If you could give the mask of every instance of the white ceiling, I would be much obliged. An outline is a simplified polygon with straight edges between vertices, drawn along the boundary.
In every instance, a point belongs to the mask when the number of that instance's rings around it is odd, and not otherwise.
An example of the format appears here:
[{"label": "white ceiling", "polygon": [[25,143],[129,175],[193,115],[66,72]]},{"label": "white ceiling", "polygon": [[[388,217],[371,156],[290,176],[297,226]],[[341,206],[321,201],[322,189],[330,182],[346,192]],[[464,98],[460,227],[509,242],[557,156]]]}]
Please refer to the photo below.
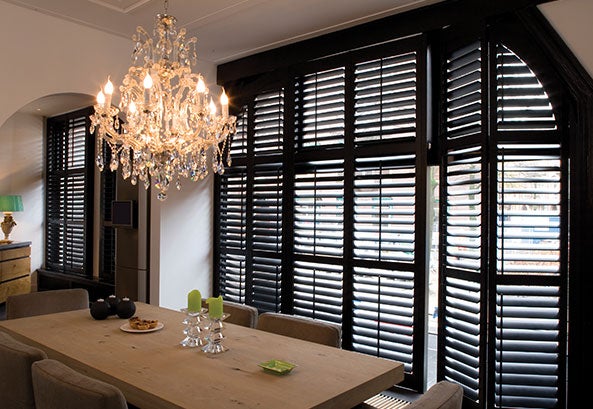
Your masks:
[{"label": "white ceiling", "polygon": [[[291,43],[353,26],[383,17],[430,5],[445,0],[169,0],[167,12],[177,18],[178,28],[185,27],[188,32],[187,38],[194,36],[198,38],[197,49],[199,59],[219,64]],[[165,0],[2,0],[7,2],[45,14],[101,30],[121,37],[130,41],[130,53],[133,46],[131,38],[138,26],[142,26],[151,34],[157,12],[162,14],[165,9]],[[46,116],[58,115],[93,103],[93,98],[86,95],[72,94],[60,94],[41,98],[21,108],[22,113]]]},{"label": "white ceiling", "polygon": [[[198,38],[198,58],[219,64],[262,51],[383,17],[439,2],[444,0],[169,0],[167,12],[177,18],[179,27],[185,27],[190,35]],[[29,9],[99,29],[129,39],[139,25],[151,32],[156,14],[164,12],[165,2],[161,0],[3,0]]]}]

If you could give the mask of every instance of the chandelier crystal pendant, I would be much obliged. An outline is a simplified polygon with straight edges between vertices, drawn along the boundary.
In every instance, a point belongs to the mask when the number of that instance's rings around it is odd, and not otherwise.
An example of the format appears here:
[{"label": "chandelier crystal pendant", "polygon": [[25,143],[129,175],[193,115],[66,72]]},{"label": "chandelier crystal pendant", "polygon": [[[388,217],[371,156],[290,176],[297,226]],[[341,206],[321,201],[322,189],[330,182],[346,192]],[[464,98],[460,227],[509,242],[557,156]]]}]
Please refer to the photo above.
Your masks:
[{"label": "chandelier crystal pendant", "polygon": [[132,63],[119,88],[121,94],[119,108],[111,105],[114,87],[109,78],[97,97],[91,117],[90,133],[96,132],[96,164],[100,170],[104,170],[103,140],[111,151],[110,168],[113,172],[121,166],[121,175],[135,185],[139,179],[147,190],[151,184],[158,190],[157,198],[165,201],[169,187],[174,182],[176,189],[181,190],[180,176],[195,181],[202,180],[209,172],[209,167],[217,174],[224,174],[224,164],[230,167],[230,138],[236,131],[236,117],[228,114],[228,98],[223,89],[220,99],[220,109],[210,96],[201,73],[192,73],[191,67],[197,63],[195,47],[197,39],[193,37],[186,41],[186,28],[176,29],[176,18],[167,14],[167,1],[165,1],[165,14],[157,14],[153,40],[141,26],[131,39],[136,43],[132,55]]}]

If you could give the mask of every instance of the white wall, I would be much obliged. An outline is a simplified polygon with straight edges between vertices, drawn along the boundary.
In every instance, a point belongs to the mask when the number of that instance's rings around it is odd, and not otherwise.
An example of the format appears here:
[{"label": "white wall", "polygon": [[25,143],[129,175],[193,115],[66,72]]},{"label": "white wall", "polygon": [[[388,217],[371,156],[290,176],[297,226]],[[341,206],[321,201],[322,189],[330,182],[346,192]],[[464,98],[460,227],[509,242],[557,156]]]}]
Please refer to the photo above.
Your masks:
[{"label": "white wall", "polygon": [[22,194],[24,212],[14,212],[13,216],[17,224],[9,237],[15,241],[30,241],[32,250],[31,263],[32,271],[42,266],[42,253],[44,232],[43,228],[44,198],[43,162],[44,151],[43,134],[44,123],[42,118],[35,115],[16,113],[9,118],[0,129],[0,195],[11,194]]},{"label": "white wall", "polygon": [[19,194],[23,196],[24,212],[14,214],[18,224],[13,233],[14,240],[32,242],[32,271],[42,266],[44,241],[43,236],[44,223],[43,219],[44,195],[43,185],[44,153],[44,118],[38,115],[19,113],[20,109],[28,103],[49,95],[65,93],[95,94],[101,80],[114,68],[121,71],[124,67],[121,61],[129,51],[129,45],[122,39],[6,3],[0,1],[0,13],[4,23],[0,26],[0,36],[5,39],[0,44],[0,53],[3,57],[0,69],[0,147],[0,194]]},{"label": "white wall", "polygon": [[591,76],[593,76],[593,47],[591,47],[591,39],[593,39],[593,0],[558,0],[543,4],[538,6],[542,13],[548,20]]},{"label": "white wall", "polygon": [[0,1],[0,13],[2,20],[0,30],[3,40],[0,44],[0,54],[2,58],[0,81],[0,89],[2,93],[0,100],[0,124],[26,104],[43,96],[70,92],[95,95],[108,74],[112,74],[112,78],[119,81],[125,73],[130,60],[129,56],[133,43],[124,39],[66,21]]},{"label": "white wall", "polygon": [[[43,185],[44,117],[18,112],[22,107],[45,96],[66,93],[95,95],[109,74],[115,83],[119,84],[129,65],[132,41],[0,1],[0,14],[4,23],[0,26],[0,34],[5,40],[0,43],[2,62],[0,69],[0,147],[0,194],[22,194],[25,211],[14,214],[17,224],[11,237],[20,241],[32,241],[32,270],[42,267],[43,262],[44,196]],[[179,308],[186,303],[187,291],[198,287],[205,295],[210,291],[212,262],[212,178],[198,183],[186,181],[183,192],[172,192],[167,202],[159,205],[157,198],[153,200],[151,253],[151,303],[159,305],[161,297],[166,307]],[[215,65],[201,61],[199,68],[209,83],[215,83]]]},{"label": "white wall", "polygon": [[[167,193],[167,199],[161,202],[156,197],[156,189],[152,189],[151,251],[158,247],[158,260],[153,260],[155,253],[151,253],[151,287],[150,301],[168,308],[179,309],[187,306],[187,294],[193,289],[198,289],[204,297],[210,295],[212,280],[213,214],[212,210],[213,190],[213,178],[210,173],[204,180],[193,182],[188,179],[181,179],[182,188],[179,192],[172,183]],[[206,79],[215,79],[216,67],[212,64],[198,63],[196,69],[203,74]],[[211,95],[219,95],[221,89],[211,80],[208,85]],[[157,275],[161,277],[158,283],[154,282]]]},{"label": "white wall", "polygon": [[[160,214],[159,234],[152,234],[152,248],[157,246],[154,241],[159,240],[158,248],[160,248],[158,267],[160,272],[159,295],[158,305],[174,309],[179,309],[187,306],[187,294],[194,289],[199,289],[203,297],[210,295],[212,279],[212,251],[213,221],[212,202],[213,178],[210,174],[205,180],[196,182],[186,181],[181,191],[170,191],[168,197],[163,203],[156,198],[156,191],[152,195],[152,206],[154,211]],[[151,262],[151,271],[153,274],[158,266]],[[151,293],[151,302],[157,294]],[[151,229],[156,227],[153,222]]]}]

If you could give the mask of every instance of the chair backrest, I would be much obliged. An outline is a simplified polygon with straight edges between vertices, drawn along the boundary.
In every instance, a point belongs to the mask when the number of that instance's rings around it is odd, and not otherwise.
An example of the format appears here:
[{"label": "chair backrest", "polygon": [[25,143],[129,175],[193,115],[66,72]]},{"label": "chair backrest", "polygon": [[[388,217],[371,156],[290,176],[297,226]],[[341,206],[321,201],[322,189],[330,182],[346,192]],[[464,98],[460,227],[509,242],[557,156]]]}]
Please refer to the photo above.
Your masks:
[{"label": "chair backrest", "polygon": [[35,400],[37,409],[127,409],[126,400],[121,390],[113,385],[85,375],[56,360],[46,359],[32,364],[32,377]]},{"label": "chair backrest", "polygon": [[77,288],[67,289],[41,291],[24,294],[8,296],[6,302],[6,319],[12,319],[61,312],[89,308],[89,295],[87,289]]},{"label": "chair backrest", "polygon": [[423,394],[416,400],[406,407],[406,409],[461,409],[463,398],[463,388],[458,384],[443,380],[433,385]]},{"label": "chair backrest", "polygon": [[5,409],[35,409],[34,393],[32,383],[31,366],[36,361],[46,359],[47,355],[44,351],[20,342],[4,332],[0,331],[0,406]]},{"label": "chair backrest", "polygon": [[228,301],[224,301],[223,306],[224,312],[229,313],[229,317],[224,321],[231,323],[247,327],[255,328],[257,324],[258,320],[258,311],[255,307],[238,303]]},{"label": "chair backrest", "polygon": [[308,318],[278,313],[266,312],[259,315],[256,328],[265,331],[331,346],[337,347],[341,347],[341,327],[338,325]]}]

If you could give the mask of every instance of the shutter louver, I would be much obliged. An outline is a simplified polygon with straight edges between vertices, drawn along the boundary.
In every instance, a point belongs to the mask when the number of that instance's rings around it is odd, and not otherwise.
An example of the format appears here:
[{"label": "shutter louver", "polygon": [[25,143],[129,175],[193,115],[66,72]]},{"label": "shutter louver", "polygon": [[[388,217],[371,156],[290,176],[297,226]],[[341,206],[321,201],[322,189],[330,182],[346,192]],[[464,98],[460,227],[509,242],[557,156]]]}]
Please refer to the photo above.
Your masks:
[{"label": "shutter louver", "polygon": [[269,311],[276,312],[281,310],[281,286],[282,285],[281,274],[282,269],[281,260],[276,258],[271,259],[261,256],[254,256],[253,260],[252,283],[252,304],[261,311]]},{"label": "shutter louver", "polygon": [[246,290],[245,286],[246,272],[246,264],[244,255],[230,254],[225,254],[221,256],[219,277],[221,290],[221,295],[227,300],[239,303],[244,303],[245,301]]},{"label": "shutter louver", "polygon": [[479,146],[466,150],[449,152],[449,162],[447,166],[446,177],[446,262],[449,267],[478,272],[481,265],[481,253],[482,227],[481,223],[482,209],[482,184],[481,177],[482,167],[481,163],[482,155]]},{"label": "shutter louver", "polygon": [[496,293],[496,327],[495,402],[499,407],[542,408],[558,408],[559,371],[561,350],[559,346],[560,326],[560,290],[558,286],[534,286],[498,285]]},{"label": "shutter louver", "polygon": [[243,107],[242,111],[237,115],[236,124],[236,133],[232,137],[232,141],[230,147],[231,158],[233,159],[246,157],[247,153],[247,138],[248,132],[247,128],[248,124],[248,111],[247,107]]},{"label": "shutter louver", "polygon": [[499,131],[518,131],[553,130],[557,129],[555,117],[549,98],[542,85],[528,66],[515,54],[503,45],[499,44],[497,50],[497,125]]},{"label": "shutter louver", "polygon": [[305,76],[296,85],[295,105],[299,108],[295,126],[297,130],[297,147],[304,148],[339,146],[344,145],[345,91],[345,72],[344,67]]},{"label": "shutter louver", "polygon": [[357,64],[355,70],[355,144],[367,142],[408,138],[412,139],[416,137],[416,53],[410,53]]},{"label": "shutter louver", "polygon": [[258,95],[255,99],[254,118],[255,125],[254,142],[254,153],[258,155],[277,154],[282,152],[283,142],[284,101],[283,90],[274,92],[270,92]]},{"label": "shutter louver", "polygon": [[537,155],[538,145],[531,145],[527,148],[502,147],[498,167],[498,190],[497,271],[506,274],[547,274],[558,275],[560,270],[560,180],[561,172],[558,147],[543,146],[539,147],[540,155]]},{"label": "shutter louver", "polygon": [[342,323],[342,300],[343,266],[318,263],[312,263],[300,261],[296,261],[294,269],[294,314],[299,315],[340,324]]},{"label": "shutter louver", "polygon": [[253,305],[262,311],[279,311],[281,307],[281,297],[282,231],[282,170],[280,166],[257,166],[254,171],[252,217],[253,223],[251,235],[253,243],[253,269],[252,274],[253,280],[252,299]]},{"label": "shutter louver", "polygon": [[220,192],[219,197],[220,203],[219,216],[220,251],[219,280],[222,296],[231,301],[241,303],[245,301],[245,292],[246,262],[245,258],[246,240],[246,168],[236,166],[227,169],[224,174],[220,176]]},{"label": "shutter louver", "polygon": [[464,385],[464,393],[471,401],[478,401],[479,392],[480,364],[479,360],[480,352],[480,335],[482,331],[481,323],[483,315],[480,305],[480,283],[448,277],[445,281],[444,292],[444,311],[440,312],[445,316],[445,322],[442,328],[444,335],[439,338],[445,341],[441,349],[445,351],[444,364],[444,377]]},{"label": "shutter louver", "polygon": [[482,107],[481,82],[481,44],[477,42],[452,53],[447,60],[446,69],[447,86],[446,91],[446,122],[447,138],[451,139],[479,134],[482,129],[481,111]]},{"label": "shutter louver", "polygon": [[357,160],[355,172],[354,205],[354,254],[356,258],[372,260],[410,262],[414,262],[415,230],[415,189],[416,183],[414,158],[402,158],[389,161],[376,158]]},{"label": "shutter louver", "polygon": [[256,167],[255,171],[253,193],[253,249],[274,252],[281,258],[282,244],[282,170],[278,167]]},{"label": "shutter louver", "polygon": [[406,372],[411,372],[413,360],[414,308],[414,273],[410,271],[404,271],[355,267],[354,272],[353,315],[353,350],[364,353],[395,360],[404,363]]},{"label": "shutter louver", "polygon": [[295,252],[315,256],[332,256],[339,257],[343,255],[344,191],[344,177],[342,168],[319,164],[302,166],[296,169],[294,215],[295,219],[294,233],[295,237]]}]

